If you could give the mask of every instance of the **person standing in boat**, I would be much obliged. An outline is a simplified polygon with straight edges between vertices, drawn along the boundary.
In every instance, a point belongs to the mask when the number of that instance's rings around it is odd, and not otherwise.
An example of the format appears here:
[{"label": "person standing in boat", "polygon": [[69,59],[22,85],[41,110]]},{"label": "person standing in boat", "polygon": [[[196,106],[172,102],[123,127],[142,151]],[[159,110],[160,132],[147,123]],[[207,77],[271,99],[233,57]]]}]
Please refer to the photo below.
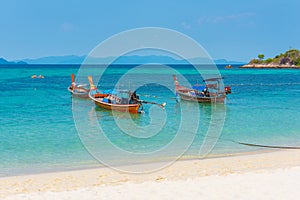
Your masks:
[{"label": "person standing in boat", "polygon": [[134,91],[134,92],[130,94],[130,102],[129,100],[130,104],[135,104],[139,102],[139,98],[136,93],[136,91]]},{"label": "person standing in boat", "polygon": [[206,97],[210,97],[210,95],[207,87],[205,87],[202,92],[202,94]]}]

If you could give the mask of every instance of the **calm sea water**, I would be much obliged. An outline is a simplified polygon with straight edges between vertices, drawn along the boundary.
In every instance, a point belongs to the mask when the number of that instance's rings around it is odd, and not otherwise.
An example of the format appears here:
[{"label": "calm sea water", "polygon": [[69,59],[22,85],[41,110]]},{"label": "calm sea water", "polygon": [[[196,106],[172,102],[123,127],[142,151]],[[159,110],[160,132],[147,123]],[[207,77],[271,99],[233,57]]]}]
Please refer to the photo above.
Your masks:
[{"label": "calm sea water", "polygon": [[[145,105],[146,114],[140,115],[124,115],[120,113],[115,115],[122,124],[122,128],[118,127],[111,112],[98,108],[90,101],[78,99],[72,102],[72,98],[66,89],[71,83],[70,74],[77,73],[79,66],[64,66],[10,65],[8,66],[0,66],[0,145],[0,176],[16,174],[42,172],[52,170],[63,170],[101,166],[97,160],[86,149],[83,144],[82,137],[89,137],[90,146],[104,152],[107,146],[98,141],[89,129],[89,116],[96,115],[96,121],[103,129],[107,138],[117,147],[129,152],[148,153],[168,146],[174,139],[180,126],[181,117],[180,110],[183,106],[189,110],[186,115],[192,124],[194,119],[199,119],[199,126],[188,149],[185,153],[185,157],[197,157],[211,123],[211,127],[215,127],[215,123],[222,123],[222,119],[216,119],[212,122],[212,113],[226,113],[224,125],[216,144],[209,155],[212,156],[260,150],[263,148],[243,146],[233,142],[231,140],[258,144],[294,146],[300,145],[300,70],[284,69],[240,69],[236,66],[232,69],[224,69],[224,66],[218,66],[223,77],[225,85],[231,85],[233,93],[229,95],[225,105],[205,105],[199,104],[199,116],[195,117],[193,103],[185,102],[177,103],[174,94],[168,89],[157,84],[148,84],[137,90],[141,98],[150,101],[167,103],[165,111],[155,106]],[[133,68],[133,66],[114,66],[105,72],[105,76],[99,83],[100,89],[108,89],[113,87],[122,74]],[[157,80],[172,82],[172,76],[162,69],[155,67],[143,71],[143,75],[151,75]],[[191,82],[196,84],[199,77],[190,66],[171,66]],[[183,137],[170,151],[162,153],[155,157],[160,161],[170,157],[174,157],[177,149],[185,149],[187,142]],[[78,134],[73,117],[74,106],[78,112],[87,117],[84,124],[79,124],[85,131]],[[108,152],[105,159],[122,160],[116,152]],[[32,74],[43,74],[45,79],[30,79]],[[154,136],[148,137],[149,130],[153,130],[157,127],[161,127]],[[136,80],[119,87],[132,87]],[[217,134],[210,134],[210,138],[213,142]],[[142,162],[153,161],[150,157]],[[131,126],[129,122],[134,122],[135,126]],[[131,162],[129,157],[126,161]]]}]

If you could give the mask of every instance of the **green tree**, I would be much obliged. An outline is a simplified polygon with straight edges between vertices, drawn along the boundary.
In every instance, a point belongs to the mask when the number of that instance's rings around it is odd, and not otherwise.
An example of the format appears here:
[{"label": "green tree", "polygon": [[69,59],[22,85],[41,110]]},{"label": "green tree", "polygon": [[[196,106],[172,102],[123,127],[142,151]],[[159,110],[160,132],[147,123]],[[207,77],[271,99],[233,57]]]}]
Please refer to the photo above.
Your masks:
[{"label": "green tree", "polygon": [[263,60],[265,56],[263,55],[265,54],[258,54],[258,56],[259,60]]},{"label": "green tree", "polygon": [[268,64],[272,62],[274,60],[271,58],[269,58],[265,60],[265,63]]},{"label": "green tree", "polygon": [[294,63],[296,66],[300,66],[300,57],[298,57],[295,61]]},{"label": "green tree", "polygon": [[252,59],[250,62],[250,64],[259,64],[260,62],[260,60],[256,59]]}]

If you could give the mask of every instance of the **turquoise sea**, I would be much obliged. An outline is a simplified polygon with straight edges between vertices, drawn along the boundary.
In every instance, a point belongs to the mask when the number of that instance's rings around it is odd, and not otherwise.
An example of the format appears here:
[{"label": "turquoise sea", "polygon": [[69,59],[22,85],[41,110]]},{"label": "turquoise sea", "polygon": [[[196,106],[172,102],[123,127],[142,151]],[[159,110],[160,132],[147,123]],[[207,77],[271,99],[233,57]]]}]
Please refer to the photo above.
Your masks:
[{"label": "turquoise sea", "polygon": [[[199,114],[193,112],[194,103],[186,102],[177,103],[175,93],[157,84],[148,84],[138,90],[141,99],[151,101],[167,103],[165,111],[156,106],[145,105],[145,114],[137,115],[125,115],[120,113],[113,116],[112,112],[98,108],[89,100],[73,99],[67,90],[71,82],[70,74],[77,73],[79,66],[53,65],[1,65],[0,71],[0,176],[77,169],[104,166],[87,151],[83,144],[82,136],[89,137],[89,144],[95,150],[106,154],[106,159],[121,161],[125,159],[127,163],[139,163],[135,160],[127,159],[112,151],[106,152],[107,145],[98,141],[95,134],[91,133],[89,129],[89,115],[96,116],[96,122],[100,124],[108,140],[120,149],[123,149],[128,152],[150,153],[168,146],[173,141],[180,126],[181,115],[179,110],[183,107],[190,109],[185,115],[193,124],[193,119],[199,119],[199,128],[193,133],[191,144],[185,152],[183,158],[197,158],[201,146],[209,129],[209,124],[212,128],[217,121],[222,122],[222,118],[212,121],[212,113],[225,113],[224,124],[220,134],[210,135],[212,141],[217,137],[217,142],[208,156],[217,156],[245,152],[254,152],[265,148],[240,145],[233,141],[267,145],[300,146],[300,70],[290,69],[241,69],[236,66],[232,69],[225,69],[224,65],[217,66],[224,80],[224,84],[231,86],[232,91],[224,105],[199,104]],[[115,65],[105,72],[103,79],[99,84],[100,89],[109,89],[113,87],[121,75],[134,67],[130,65]],[[175,156],[177,149],[185,150],[187,143],[186,139],[182,138],[176,143],[176,147],[160,154],[153,159],[149,158],[139,161],[144,162],[162,161]],[[173,65],[171,67],[195,84],[199,81],[199,77],[191,67],[186,65]],[[157,66],[143,71],[145,75],[150,75],[158,79],[172,82],[172,76]],[[74,109],[87,117],[80,126],[84,133],[78,134],[73,117]],[[144,137],[148,130],[153,130],[157,126],[161,126],[156,135]],[[123,123],[123,130],[119,129],[114,120],[114,116]],[[31,79],[32,74],[43,74],[45,79]],[[136,80],[132,80],[128,87],[132,87]],[[136,126],[127,125],[131,120]],[[140,131],[137,127],[149,127]]]}]

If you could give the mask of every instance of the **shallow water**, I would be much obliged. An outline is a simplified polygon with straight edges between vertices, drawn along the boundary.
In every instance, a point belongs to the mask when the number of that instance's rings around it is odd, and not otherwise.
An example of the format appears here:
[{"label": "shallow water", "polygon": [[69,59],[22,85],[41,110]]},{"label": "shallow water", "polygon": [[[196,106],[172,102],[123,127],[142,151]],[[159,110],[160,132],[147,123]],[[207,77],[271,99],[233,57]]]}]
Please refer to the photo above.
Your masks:
[{"label": "shallow water", "polygon": [[[34,65],[18,66],[1,66],[0,83],[0,175],[4,176],[13,174],[41,172],[52,170],[64,170],[97,166],[102,166],[86,149],[83,144],[88,145],[88,150],[104,155],[103,159],[110,159],[114,165],[169,159],[177,157],[183,153],[189,156],[199,156],[200,150],[211,155],[219,155],[242,152],[255,151],[261,148],[238,145],[230,140],[235,141],[271,145],[300,145],[300,111],[300,70],[284,69],[224,69],[224,66],[218,66],[220,72],[224,78],[224,83],[231,86],[233,93],[229,95],[225,105],[196,104],[182,101],[178,104],[172,90],[157,83],[168,85],[172,84],[172,74],[158,67],[130,73],[129,79],[135,77],[132,82],[124,81],[116,87],[131,88],[145,77],[152,77],[154,84],[147,84],[137,90],[141,99],[151,101],[168,103],[164,112],[158,106],[145,105],[145,114],[139,115],[128,115],[121,113],[115,113],[98,108],[89,100],[73,99],[66,89],[71,82],[70,73],[77,73],[79,66],[38,66]],[[108,89],[114,87],[121,76],[135,67],[118,65],[107,69],[99,84],[99,89]],[[127,152],[140,154],[138,161],[135,156],[121,157],[118,151],[110,151],[107,143],[99,140],[97,133],[90,129],[92,123],[96,123],[104,132],[106,137],[114,146]],[[197,72],[190,67],[177,65],[171,67],[184,76],[193,84],[202,83]],[[81,131],[78,135],[73,116],[75,111],[82,119],[83,124],[76,124]],[[182,117],[192,129],[185,128],[183,135],[177,133],[182,124]],[[30,79],[32,74],[43,74],[45,79]],[[92,68],[93,73],[98,73],[102,70]],[[224,119],[225,120],[220,133],[218,129]],[[199,122],[199,128],[193,126]],[[209,69],[203,72],[210,74]],[[213,146],[212,152],[208,151]]]}]

